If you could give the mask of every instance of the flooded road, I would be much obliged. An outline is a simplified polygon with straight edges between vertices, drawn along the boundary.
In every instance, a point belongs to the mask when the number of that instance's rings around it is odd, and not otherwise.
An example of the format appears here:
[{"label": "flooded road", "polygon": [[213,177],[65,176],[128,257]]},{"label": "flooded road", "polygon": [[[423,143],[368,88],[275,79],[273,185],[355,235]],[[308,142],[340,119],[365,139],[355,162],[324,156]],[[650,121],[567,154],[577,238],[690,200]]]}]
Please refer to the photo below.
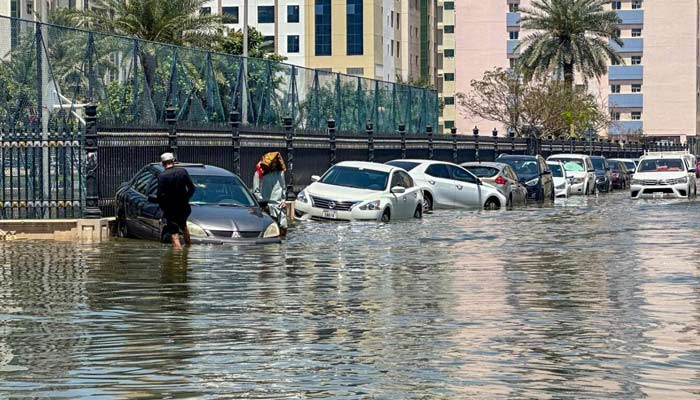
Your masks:
[{"label": "flooded road", "polygon": [[697,398],[700,394],[700,201],[635,202],[620,193],[588,199],[577,198],[554,207],[497,212],[441,211],[420,220],[385,225],[305,223],[296,226],[286,244],[261,248],[196,246],[180,255],[157,243],[121,240],[95,246],[62,243],[0,242],[0,397],[109,398],[245,398],[278,399],[327,398],[345,399],[566,398]]}]

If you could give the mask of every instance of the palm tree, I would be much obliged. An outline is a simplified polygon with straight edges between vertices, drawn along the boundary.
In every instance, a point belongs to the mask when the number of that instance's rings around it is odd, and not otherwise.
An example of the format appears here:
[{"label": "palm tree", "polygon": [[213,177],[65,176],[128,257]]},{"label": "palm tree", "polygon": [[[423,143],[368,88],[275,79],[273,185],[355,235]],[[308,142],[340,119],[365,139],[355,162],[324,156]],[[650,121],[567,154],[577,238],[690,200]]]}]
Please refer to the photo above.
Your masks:
[{"label": "palm tree", "polygon": [[575,71],[580,73],[584,79],[597,78],[607,73],[608,62],[622,63],[622,59],[610,45],[610,41],[622,46],[622,42],[618,35],[617,26],[621,22],[616,12],[612,10],[605,10],[605,6],[609,5],[610,0],[534,0],[531,8],[523,9],[522,29],[533,31],[517,46],[524,49],[519,58],[519,66],[529,80],[534,77],[546,77],[549,73],[562,74],[567,85],[573,88]]}]

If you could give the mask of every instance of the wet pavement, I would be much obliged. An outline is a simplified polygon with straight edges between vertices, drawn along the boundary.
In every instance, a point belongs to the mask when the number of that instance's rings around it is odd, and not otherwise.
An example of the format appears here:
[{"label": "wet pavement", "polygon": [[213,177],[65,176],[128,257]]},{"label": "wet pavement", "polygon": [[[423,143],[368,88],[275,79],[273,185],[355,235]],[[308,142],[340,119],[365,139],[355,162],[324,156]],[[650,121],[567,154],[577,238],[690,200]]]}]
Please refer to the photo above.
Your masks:
[{"label": "wet pavement", "polygon": [[439,211],[421,221],[374,224],[301,223],[292,230],[288,243],[258,248],[197,246],[178,254],[157,243],[121,239],[97,246],[50,242],[0,242],[0,397],[107,398],[249,398],[272,399],[332,398],[342,399],[569,398],[694,398],[700,395],[700,260],[698,246],[700,201],[631,201],[624,192],[587,199],[578,198],[550,207],[497,212]]}]

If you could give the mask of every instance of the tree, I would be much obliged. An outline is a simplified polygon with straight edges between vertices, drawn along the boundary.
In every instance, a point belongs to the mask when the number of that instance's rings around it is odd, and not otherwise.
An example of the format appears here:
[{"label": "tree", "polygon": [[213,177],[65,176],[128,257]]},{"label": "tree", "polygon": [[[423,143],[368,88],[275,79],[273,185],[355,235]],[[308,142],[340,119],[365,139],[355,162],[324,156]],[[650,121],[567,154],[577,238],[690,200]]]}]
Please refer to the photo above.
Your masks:
[{"label": "tree", "polygon": [[597,78],[607,73],[608,61],[622,63],[622,59],[609,44],[611,40],[622,47],[623,43],[617,33],[617,26],[621,22],[616,12],[612,10],[605,10],[605,6],[609,5],[610,0],[534,0],[531,8],[522,9],[522,28],[532,32],[518,44],[518,49],[523,49],[517,63],[527,79],[536,78],[546,78],[551,74],[563,74],[564,81],[573,88],[575,72],[579,72],[584,79]]},{"label": "tree", "polygon": [[[266,41],[264,36],[253,27],[249,27],[248,36],[248,51],[249,57],[255,58],[268,59],[280,62],[287,58],[274,53],[273,43]],[[231,30],[215,44],[215,50],[225,53],[235,55],[243,55],[243,32],[240,30]]]},{"label": "tree", "polygon": [[474,80],[471,84],[472,90],[469,94],[457,93],[458,103],[465,114],[502,123],[507,129],[514,132],[518,136],[523,136],[530,127],[537,127],[541,136],[551,135],[558,138],[580,137],[588,128],[599,129],[609,125],[609,117],[595,97],[580,89],[572,88],[565,82],[553,80],[545,81],[528,81],[514,71],[507,71],[499,68],[485,73],[482,80]]}]

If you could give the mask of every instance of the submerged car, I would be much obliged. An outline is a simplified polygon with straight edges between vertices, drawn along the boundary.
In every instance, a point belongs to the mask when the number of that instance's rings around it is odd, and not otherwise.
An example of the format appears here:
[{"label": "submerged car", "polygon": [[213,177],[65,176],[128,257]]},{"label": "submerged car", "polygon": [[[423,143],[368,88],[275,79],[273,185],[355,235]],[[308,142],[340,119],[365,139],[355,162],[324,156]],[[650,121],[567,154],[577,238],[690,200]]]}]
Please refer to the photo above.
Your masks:
[{"label": "submerged car", "polygon": [[570,179],[567,175],[566,171],[563,164],[558,161],[548,161],[547,164],[551,171],[555,187],[555,198],[566,198],[570,197],[571,193],[571,188]]},{"label": "submerged car", "polygon": [[610,167],[605,157],[601,156],[591,156],[591,161],[595,171],[596,177],[596,187],[598,191],[605,192],[613,192],[612,176]]},{"label": "submerged car", "polygon": [[[192,211],[187,224],[193,243],[207,243],[214,244],[237,243],[263,244],[280,242],[280,231],[278,226],[262,209],[245,185],[236,175],[224,169],[209,165],[180,163],[176,166],[187,170],[196,188],[194,195],[189,201]],[[122,184],[116,192],[117,227],[119,236],[153,240],[162,240],[163,232],[162,212],[157,204],[148,200],[156,197],[158,185],[158,175],[164,171],[162,165],[153,163],[146,166],[137,173],[131,181]]]},{"label": "submerged car", "polygon": [[556,154],[549,157],[547,161],[561,161],[566,171],[567,177],[571,178],[571,194],[584,195],[594,194],[597,192],[595,171],[589,156],[581,154]]},{"label": "submerged car", "polygon": [[633,174],[637,166],[638,160],[634,159],[614,158],[616,159],[610,159],[607,161],[614,161],[623,163],[626,167],[630,176]]},{"label": "submerged car", "polygon": [[506,204],[507,200],[495,187],[485,184],[477,177],[465,169],[453,163],[431,160],[394,160],[386,164],[406,169],[418,186],[422,189],[424,196],[424,210],[431,210],[435,208],[470,208],[499,209]]},{"label": "submerged car", "polygon": [[519,205],[523,205],[527,202],[528,193],[527,189],[519,180],[517,175],[510,165],[504,163],[490,162],[468,162],[460,165],[466,169],[484,182],[498,189],[500,193],[504,195],[507,200],[507,206]]},{"label": "submerged car", "polygon": [[500,154],[496,161],[510,165],[518,176],[520,182],[525,185],[528,191],[528,198],[538,201],[550,200],[554,200],[555,194],[553,179],[544,159],[540,156],[518,155],[514,155]]},{"label": "submerged car", "polygon": [[612,184],[613,188],[625,190],[629,187],[629,183],[631,178],[631,174],[627,168],[626,164],[624,162],[615,160],[609,160],[608,163],[610,167],[611,171]]},{"label": "submerged car", "polygon": [[334,220],[354,221],[359,220],[371,220],[385,222],[395,219],[422,218],[423,212],[423,192],[406,171],[400,168],[389,165],[367,162],[342,162],[330,168],[322,177],[313,176],[314,182],[299,193],[295,202],[295,217],[303,219]]},{"label": "submerged car", "polygon": [[635,199],[646,198],[661,198],[665,197],[678,198],[688,198],[696,194],[696,190],[694,178],[695,174],[695,169],[687,163],[683,156],[671,154],[667,155],[659,154],[658,155],[646,156],[642,157],[635,173],[632,178],[630,187],[631,197]]}]

